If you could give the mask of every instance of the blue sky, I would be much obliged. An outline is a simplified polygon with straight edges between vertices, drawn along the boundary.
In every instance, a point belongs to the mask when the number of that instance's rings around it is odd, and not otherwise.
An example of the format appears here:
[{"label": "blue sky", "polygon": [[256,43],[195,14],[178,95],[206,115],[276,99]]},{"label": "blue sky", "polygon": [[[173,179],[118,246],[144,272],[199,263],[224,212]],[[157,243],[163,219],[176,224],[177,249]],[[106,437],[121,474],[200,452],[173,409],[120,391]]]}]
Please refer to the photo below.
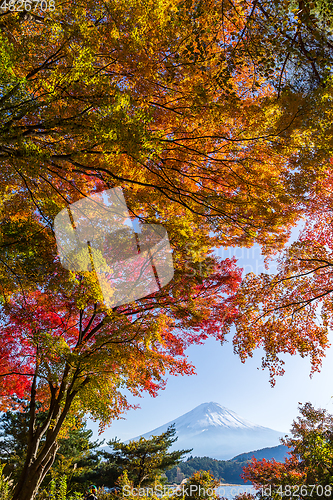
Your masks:
[{"label": "blue sky", "polygon": [[[125,420],[116,421],[101,436],[107,440],[115,437],[126,440],[147,432],[179,416],[204,402],[214,401],[236,412],[242,417],[255,423],[287,433],[293,420],[298,414],[298,402],[304,403],[309,401],[316,407],[326,408],[333,414],[333,389],[330,382],[333,381],[333,348],[328,350],[320,373],[316,373],[309,379],[310,365],[309,359],[303,359],[299,356],[285,355],[285,375],[278,378],[274,389],[270,386],[268,372],[260,370],[262,352],[257,351],[253,357],[242,364],[237,356],[233,354],[231,335],[229,342],[222,345],[211,338],[203,345],[190,347],[187,352],[188,357],[196,367],[197,375],[178,377],[169,377],[166,389],[155,398],[146,395],[142,398],[129,397],[129,401],[141,404],[141,409],[129,411],[125,416]],[[257,274],[264,271],[263,259],[258,246],[250,249],[229,249],[219,252],[223,258],[234,256],[238,259],[238,264],[244,268],[244,274],[252,271]],[[97,424],[90,423],[90,427],[97,433]],[[274,263],[269,268],[274,271]]]}]

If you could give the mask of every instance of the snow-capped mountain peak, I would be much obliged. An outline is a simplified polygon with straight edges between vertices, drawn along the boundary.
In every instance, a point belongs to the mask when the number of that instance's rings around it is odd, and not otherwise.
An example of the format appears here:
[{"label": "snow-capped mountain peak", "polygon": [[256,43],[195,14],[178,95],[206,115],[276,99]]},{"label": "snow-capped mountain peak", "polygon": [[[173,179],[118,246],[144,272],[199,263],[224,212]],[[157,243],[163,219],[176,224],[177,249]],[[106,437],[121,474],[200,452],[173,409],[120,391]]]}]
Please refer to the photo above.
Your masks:
[{"label": "snow-capped mountain peak", "polygon": [[243,419],[234,412],[219,404],[214,402],[211,402],[202,404],[175,420],[177,426],[186,424],[188,428],[212,427],[240,428],[252,428],[259,427],[244,419]]},{"label": "snow-capped mountain peak", "polygon": [[[201,404],[192,410],[173,420],[141,436],[145,438],[165,432],[170,425],[175,424],[177,440],[173,445],[171,449],[186,449],[193,448],[192,455],[201,456],[208,456],[212,458],[223,459],[228,459],[240,453],[270,446],[275,446],[279,444],[279,439],[284,434],[266,427],[259,426],[244,419],[232,411],[216,402],[210,402]],[[132,439],[137,440],[140,436]]]}]

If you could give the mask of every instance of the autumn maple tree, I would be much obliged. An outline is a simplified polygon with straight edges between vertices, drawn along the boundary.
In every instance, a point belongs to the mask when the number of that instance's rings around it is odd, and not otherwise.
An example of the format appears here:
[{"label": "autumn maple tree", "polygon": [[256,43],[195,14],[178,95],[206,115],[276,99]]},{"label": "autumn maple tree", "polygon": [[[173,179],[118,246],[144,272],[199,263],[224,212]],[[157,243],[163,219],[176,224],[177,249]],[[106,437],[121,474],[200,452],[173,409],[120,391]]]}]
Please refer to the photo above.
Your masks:
[{"label": "autumn maple tree", "polygon": [[[184,354],[187,346],[213,336],[223,341],[232,323],[241,315],[249,294],[242,288],[236,302],[234,297],[242,275],[233,260],[219,261],[212,252],[213,247],[259,243],[266,254],[283,249],[292,227],[309,208],[309,195],[314,210],[319,188],[327,179],[327,150],[313,147],[307,142],[310,122],[314,142],[317,132],[313,124],[325,118],[325,107],[316,107],[328,79],[328,63],[331,57],[330,10],[315,1],[313,13],[307,2],[300,2],[298,20],[291,13],[298,2],[271,2],[171,0],[165,2],[128,0],[104,1],[80,1],[60,3],[54,11],[5,11],[0,14],[0,51],[3,64],[0,71],[0,157],[1,161],[0,184],[0,282],[1,304],[0,377],[1,410],[20,410],[20,399],[28,400],[30,416],[27,456],[24,468],[15,490],[13,500],[33,499],[57,452],[57,438],[74,414],[89,414],[104,426],[129,407],[122,390],[126,388],[138,395],[145,390],[154,395],[164,386],[166,374],[189,374],[194,371]],[[168,233],[173,253],[175,278],[159,292],[129,304],[109,309],[105,306],[94,271],[75,273],[61,267],[52,226],[57,213],[87,195],[118,186],[122,188],[131,217],[141,222],[162,224]],[[263,346],[274,362],[277,349],[312,355],[316,364],[319,350],[326,347],[326,336],[313,326],[303,337],[288,335],[275,344],[273,333]],[[260,334],[254,329],[252,338],[245,331],[247,323],[238,319],[240,352],[242,358],[260,343]],[[291,85],[298,63],[307,73],[305,84]],[[47,417],[39,424],[38,411],[46,412]],[[282,55],[287,43],[288,61]],[[309,50],[321,52],[317,59]]]},{"label": "autumn maple tree", "polygon": [[333,455],[333,417],[324,409],[315,409],[310,402],[299,406],[300,415],[292,424],[291,435],[280,441],[289,448],[287,457],[283,463],[264,459],[260,461],[254,458],[248,465],[243,468],[243,478],[252,482],[255,488],[261,492],[260,498],[281,498],[293,496],[297,498],[308,499],[322,496],[333,498],[333,469],[332,465]]},{"label": "autumn maple tree", "polygon": [[[2,130],[2,160],[14,182],[25,183],[38,200],[50,185],[59,190],[57,182],[69,183],[85,174],[109,186],[120,185],[126,190],[130,209],[141,217],[149,217],[149,207],[156,206],[160,221],[171,217],[180,224],[172,211],[191,214],[191,220],[213,244],[249,244],[256,240],[268,248],[284,243],[289,226],[297,217],[298,204],[308,187],[300,183],[301,171],[291,175],[289,161],[290,152],[297,147],[290,133],[299,125],[308,96],[296,91],[291,98],[277,101],[273,83],[265,78],[264,68],[267,62],[260,53],[248,54],[249,47],[266,46],[266,40],[260,42],[260,29],[247,32],[254,17],[251,4],[224,2],[222,12],[219,2],[173,1],[156,4],[152,2],[90,2],[62,3],[43,20],[8,12],[2,16],[2,50],[6,64],[3,70],[4,89],[2,103],[5,118]],[[246,34],[245,41],[237,39],[237,32]],[[213,230],[215,238],[208,238]]]},{"label": "autumn maple tree", "polygon": [[273,385],[276,375],[284,374],[284,353],[292,354],[299,353],[302,357],[307,356],[311,357],[312,372],[319,370],[326,350],[329,346],[329,333],[333,322],[332,299],[333,288],[332,277],[332,174],[331,165],[333,152],[331,138],[329,134],[331,109],[327,104],[331,102],[332,88],[331,86],[325,92],[318,104],[326,107],[325,119],[321,123],[321,131],[308,127],[309,137],[314,136],[305,148],[300,148],[299,162],[306,158],[306,149],[311,149],[314,157],[328,156],[327,168],[323,170],[322,180],[309,192],[307,204],[298,238],[277,257],[277,273],[261,273],[258,277],[252,273],[245,277],[239,290],[237,299],[239,314],[236,321],[237,331],[234,340],[235,349],[244,361],[259,346],[264,347],[263,367],[269,368]]},{"label": "autumn maple tree", "polygon": [[[1,374],[2,381],[1,388],[3,407],[15,408],[15,400],[18,395],[30,399],[29,443],[25,465],[13,498],[31,498],[53,462],[57,449],[56,439],[71,410],[79,414],[89,414],[102,423],[108,423],[129,407],[121,391],[125,387],[137,395],[146,390],[153,396],[164,385],[163,374],[190,374],[194,370],[184,357],[185,347],[192,343],[200,343],[210,334],[222,339],[232,321],[233,311],[224,297],[233,292],[241,275],[232,261],[220,263],[215,261],[215,271],[207,276],[187,277],[179,257],[178,269],[171,284],[158,293],[130,304],[108,310],[104,305],[93,272],[83,276],[70,275],[56,260],[53,245],[49,254],[53,260],[54,272],[45,278],[43,290],[33,287],[21,291],[18,283],[19,291],[7,298],[2,307],[2,344],[9,354],[2,357]],[[36,418],[37,402],[42,403],[42,409],[48,413],[39,426]],[[214,260],[212,256],[207,262],[211,265]]]}]

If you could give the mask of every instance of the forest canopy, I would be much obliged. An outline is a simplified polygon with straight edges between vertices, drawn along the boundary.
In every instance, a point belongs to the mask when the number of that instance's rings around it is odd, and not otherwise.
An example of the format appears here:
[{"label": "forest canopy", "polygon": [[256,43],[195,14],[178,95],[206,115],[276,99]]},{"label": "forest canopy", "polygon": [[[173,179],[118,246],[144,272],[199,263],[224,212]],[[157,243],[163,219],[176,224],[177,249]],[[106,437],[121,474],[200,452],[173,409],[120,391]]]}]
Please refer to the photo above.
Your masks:
[{"label": "forest canopy", "polygon": [[[32,500],[55,459],[60,434],[68,432],[77,416],[89,416],[99,421],[102,428],[129,408],[126,389],[138,396],[145,391],[154,396],[165,386],[167,375],[193,374],[195,370],[185,353],[187,347],[213,336],[223,343],[229,334],[242,362],[260,346],[266,351],[263,366],[269,369],[272,383],[283,370],[281,354],[287,353],[310,357],[313,370],[318,370],[328,345],[328,335],[332,322],[331,285],[332,247],[331,228],[333,47],[333,8],[330,1],[242,0],[129,0],[56,2],[54,9],[16,9],[3,6],[0,15],[0,164],[0,322],[0,410],[21,411],[28,405],[29,418],[26,460],[12,500]],[[121,188],[133,222],[163,225],[170,241],[175,277],[157,292],[114,308],[106,306],[94,268],[77,273],[61,266],[54,231],[54,218],[63,210],[82,199],[113,188]],[[257,243],[266,257],[280,256],[278,275],[244,276],[235,259],[218,259],[215,248],[252,245]],[[289,233],[302,220],[305,226],[300,238],[288,248]]]}]

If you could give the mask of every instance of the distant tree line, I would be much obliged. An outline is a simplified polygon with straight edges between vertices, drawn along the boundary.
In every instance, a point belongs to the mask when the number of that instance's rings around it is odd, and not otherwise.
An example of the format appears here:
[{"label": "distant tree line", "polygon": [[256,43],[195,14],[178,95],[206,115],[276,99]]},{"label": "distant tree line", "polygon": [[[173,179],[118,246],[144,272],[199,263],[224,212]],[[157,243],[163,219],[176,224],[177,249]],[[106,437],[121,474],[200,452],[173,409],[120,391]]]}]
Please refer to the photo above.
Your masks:
[{"label": "distant tree line", "polygon": [[187,478],[191,476],[196,472],[201,471],[210,471],[214,478],[220,480],[218,481],[234,484],[244,484],[244,480],[240,477],[243,471],[243,467],[248,464],[248,461],[236,461],[230,460],[226,461],[213,459],[208,457],[193,457],[191,456],[184,462],[179,463],[178,466],[166,471],[165,472],[169,484],[181,482],[177,478],[177,468]]}]

